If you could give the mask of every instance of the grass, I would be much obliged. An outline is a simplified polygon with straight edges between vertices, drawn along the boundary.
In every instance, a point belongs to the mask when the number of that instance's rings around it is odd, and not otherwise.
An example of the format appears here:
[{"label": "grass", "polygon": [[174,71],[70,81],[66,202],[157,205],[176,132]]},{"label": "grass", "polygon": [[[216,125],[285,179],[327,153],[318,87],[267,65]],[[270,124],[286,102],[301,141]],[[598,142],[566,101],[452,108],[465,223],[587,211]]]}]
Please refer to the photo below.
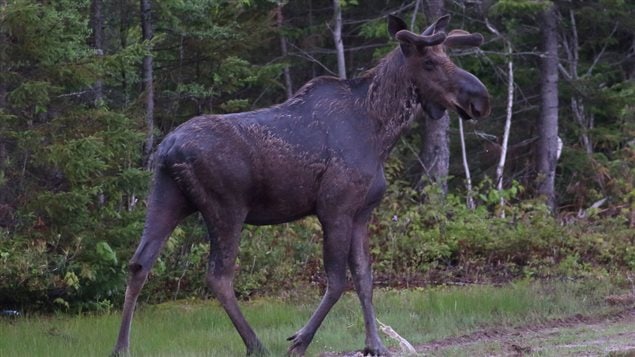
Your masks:
[{"label": "grass", "polygon": [[[422,343],[435,339],[465,334],[476,329],[492,326],[510,326],[539,322],[549,319],[579,314],[603,313],[606,309],[600,302],[612,289],[608,284],[595,282],[579,283],[552,283],[520,282],[501,287],[483,286],[421,288],[412,290],[376,290],[375,301],[378,318],[389,325],[413,344]],[[158,305],[140,307],[135,317],[131,338],[131,351],[133,356],[244,356],[244,345],[223,311],[215,301],[177,301]],[[103,356],[109,353],[115,341],[120,317],[118,312],[110,314],[77,316],[29,316],[13,320],[0,320],[0,356]],[[243,311],[261,339],[274,356],[283,355],[288,345],[286,339],[306,322],[318,302],[318,292],[312,291],[305,298],[283,299],[264,298],[242,303]],[[363,347],[363,323],[357,298],[353,293],[347,293],[328,316],[309,349],[308,355],[313,356],[326,351],[349,351]],[[394,341],[384,340],[390,346]]]}]

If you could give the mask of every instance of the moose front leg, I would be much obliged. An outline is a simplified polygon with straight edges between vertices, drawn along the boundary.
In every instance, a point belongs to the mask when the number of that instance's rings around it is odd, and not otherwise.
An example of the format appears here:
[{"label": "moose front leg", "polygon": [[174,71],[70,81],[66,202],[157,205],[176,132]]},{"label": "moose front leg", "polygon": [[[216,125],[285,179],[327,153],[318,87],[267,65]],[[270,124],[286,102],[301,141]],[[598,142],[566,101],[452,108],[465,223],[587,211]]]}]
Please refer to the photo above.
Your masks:
[{"label": "moose front leg", "polygon": [[[230,224],[226,223],[221,226],[211,223],[207,223],[210,239],[210,253],[208,265],[207,283],[226,312],[242,339],[246,347],[248,356],[265,356],[269,354],[249,324],[240,310],[233,286],[233,281],[235,270],[235,264],[238,252],[240,236],[240,232],[242,224],[238,223]],[[211,222],[209,214],[204,214],[208,222]]]},{"label": "moose front leg", "polygon": [[327,286],[326,291],[318,307],[304,327],[299,330],[292,336],[287,339],[293,342],[288,350],[288,354],[292,356],[303,356],[319,327],[328,313],[341,296],[345,288],[346,280],[346,265],[349,252],[351,233],[352,219],[345,217],[335,218],[334,222],[322,220],[324,234],[323,253],[324,267],[327,277]]},{"label": "moose front leg", "polygon": [[137,299],[146,280],[149,272],[149,270],[131,270],[125,294],[125,300],[122,315],[122,319],[118,336],[117,341],[111,356],[115,356],[128,355],[129,350],[130,334],[131,326]]},{"label": "moose front leg", "polygon": [[363,352],[365,357],[367,355],[378,356],[387,356],[389,354],[378,335],[375,314],[372,302],[373,289],[372,282],[372,274],[369,250],[368,227],[370,212],[362,219],[358,220],[354,223],[349,261],[350,270],[361,305],[364,319],[366,336],[365,341],[366,346]]}]

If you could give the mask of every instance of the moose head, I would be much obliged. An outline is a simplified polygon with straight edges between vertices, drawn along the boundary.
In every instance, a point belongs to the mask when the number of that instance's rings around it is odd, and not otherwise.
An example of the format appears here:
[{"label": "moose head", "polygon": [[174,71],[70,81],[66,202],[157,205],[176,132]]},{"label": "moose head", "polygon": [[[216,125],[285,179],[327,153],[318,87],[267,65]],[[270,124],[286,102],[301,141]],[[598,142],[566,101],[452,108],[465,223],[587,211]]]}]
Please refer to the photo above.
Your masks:
[{"label": "moose head", "polygon": [[401,50],[405,59],[405,68],[410,73],[414,73],[414,83],[419,94],[419,99],[425,112],[433,119],[440,119],[446,110],[456,110],[462,119],[482,118],[490,114],[490,98],[487,90],[477,77],[454,64],[446,53],[446,48],[471,47],[479,47],[483,41],[483,35],[476,33],[472,34],[462,30],[452,30],[446,36],[445,29],[450,19],[449,15],[442,16],[419,35],[408,30],[404,21],[397,17],[391,15],[388,19],[389,33],[399,41]]}]

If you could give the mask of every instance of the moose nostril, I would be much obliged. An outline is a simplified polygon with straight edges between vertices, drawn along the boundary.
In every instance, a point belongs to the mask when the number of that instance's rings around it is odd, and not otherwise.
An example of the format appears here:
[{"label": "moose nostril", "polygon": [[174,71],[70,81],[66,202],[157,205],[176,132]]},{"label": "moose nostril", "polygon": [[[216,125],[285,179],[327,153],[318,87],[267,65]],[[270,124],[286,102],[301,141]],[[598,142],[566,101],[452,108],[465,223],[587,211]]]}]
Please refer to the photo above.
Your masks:
[{"label": "moose nostril", "polygon": [[470,103],[470,110],[473,116],[478,118],[479,116],[480,118],[482,113],[478,110],[474,104],[475,103]]}]

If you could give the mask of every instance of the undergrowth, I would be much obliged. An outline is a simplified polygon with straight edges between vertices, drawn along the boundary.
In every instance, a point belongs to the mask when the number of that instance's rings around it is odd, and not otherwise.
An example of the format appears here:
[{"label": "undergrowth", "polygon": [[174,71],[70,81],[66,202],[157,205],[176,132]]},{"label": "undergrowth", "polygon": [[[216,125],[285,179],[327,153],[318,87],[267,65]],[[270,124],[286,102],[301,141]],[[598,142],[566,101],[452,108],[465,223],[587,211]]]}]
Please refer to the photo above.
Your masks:
[{"label": "undergrowth", "polygon": [[[635,238],[625,216],[607,217],[592,217],[567,225],[552,216],[543,203],[526,201],[502,207],[483,200],[475,209],[468,209],[461,198],[453,195],[443,198],[431,189],[426,193],[427,201],[419,202],[420,194],[404,186],[393,185],[370,223],[371,249],[376,286],[410,287],[452,283],[501,283],[525,278],[546,279],[604,279],[625,283],[635,267]],[[324,288],[326,283],[321,260],[321,230],[316,218],[309,218],[298,222],[270,227],[247,227],[243,230],[236,282],[236,292],[243,300],[258,295],[292,295],[308,286]],[[144,293],[146,301],[156,302],[191,296],[205,296],[209,293],[204,285],[205,266],[209,245],[199,240],[191,241],[186,232],[189,228],[204,237],[201,223],[193,220],[189,226],[173,235]],[[493,201],[498,202],[500,197],[494,196]]]},{"label": "undergrowth", "polygon": [[[444,197],[430,187],[423,192],[426,199],[402,182],[391,185],[382,204],[376,209],[370,225],[371,252],[376,286],[410,287],[449,283],[499,283],[528,278],[604,279],[626,284],[635,268],[635,236],[629,227],[628,212],[606,217],[594,215],[565,224],[550,214],[545,205],[537,201],[514,201],[514,196],[523,189],[517,185],[503,193],[508,204],[500,206],[500,194],[487,187],[480,187],[474,194],[477,204],[475,209],[468,209],[461,197],[451,194]],[[0,253],[0,272],[3,279],[0,289],[0,307],[33,310],[83,311],[108,310],[122,303],[126,274],[126,263],[136,246],[141,227],[132,217],[123,217],[129,226],[103,232],[104,238],[96,244],[78,240],[74,249],[66,249],[60,254],[51,254],[51,243],[14,240],[14,245],[4,244]],[[324,288],[325,284],[321,256],[321,228],[316,218],[308,218],[297,222],[267,227],[246,226],[243,231],[235,287],[238,296],[243,299],[266,295],[291,296],[308,287]],[[209,248],[203,224],[198,216],[192,216],[171,235],[142,293],[140,301],[153,303],[192,297],[206,297],[210,294],[204,283]],[[128,238],[106,239],[119,233]]]}]

